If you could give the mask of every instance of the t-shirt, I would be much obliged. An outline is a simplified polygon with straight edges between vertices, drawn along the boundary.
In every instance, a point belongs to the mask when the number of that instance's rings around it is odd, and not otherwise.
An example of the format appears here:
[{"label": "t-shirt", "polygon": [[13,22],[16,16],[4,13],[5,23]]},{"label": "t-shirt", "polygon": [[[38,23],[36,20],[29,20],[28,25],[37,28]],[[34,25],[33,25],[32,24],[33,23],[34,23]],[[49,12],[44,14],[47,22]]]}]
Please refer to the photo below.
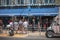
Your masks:
[{"label": "t-shirt", "polygon": [[24,24],[23,23],[20,19],[19,24],[20,25]]},{"label": "t-shirt", "polygon": [[13,26],[14,24],[14,27],[18,27],[18,25],[19,27],[18,22],[10,22],[10,25]]},{"label": "t-shirt", "polygon": [[28,27],[28,22],[26,20],[23,24],[24,27]]},{"label": "t-shirt", "polygon": [[19,26],[18,22],[14,22],[14,27],[18,27]]},{"label": "t-shirt", "polygon": [[8,23],[11,25],[13,25],[13,22]]}]

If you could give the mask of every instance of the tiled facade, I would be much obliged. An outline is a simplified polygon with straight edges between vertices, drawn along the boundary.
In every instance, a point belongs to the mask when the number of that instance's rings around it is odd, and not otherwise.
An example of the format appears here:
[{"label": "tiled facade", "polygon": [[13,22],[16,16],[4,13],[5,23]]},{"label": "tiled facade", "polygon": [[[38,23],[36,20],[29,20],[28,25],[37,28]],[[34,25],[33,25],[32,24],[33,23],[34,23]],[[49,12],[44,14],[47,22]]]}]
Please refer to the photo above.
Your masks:
[{"label": "tiled facade", "polygon": [[51,5],[55,4],[55,0],[0,0],[0,6],[21,6],[34,5],[50,5],[51,3]]},{"label": "tiled facade", "polygon": [[60,0],[56,0],[55,3],[58,5],[60,5]]}]

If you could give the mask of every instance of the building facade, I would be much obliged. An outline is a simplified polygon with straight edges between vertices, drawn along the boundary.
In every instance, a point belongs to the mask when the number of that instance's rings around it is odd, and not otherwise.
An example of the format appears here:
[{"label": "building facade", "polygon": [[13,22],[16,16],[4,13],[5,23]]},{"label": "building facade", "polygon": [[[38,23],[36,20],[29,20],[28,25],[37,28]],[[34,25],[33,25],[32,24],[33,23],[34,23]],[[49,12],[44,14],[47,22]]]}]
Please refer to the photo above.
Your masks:
[{"label": "building facade", "polygon": [[60,5],[60,0],[56,0],[55,4],[56,2],[56,5]]},{"label": "building facade", "polygon": [[50,5],[55,4],[55,1],[58,5],[58,1],[54,0],[0,0],[0,6],[21,6],[34,5]]},{"label": "building facade", "polygon": [[[59,4],[58,1],[60,0],[56,1],[58,0],[0,0],[0,17],[4,19],[5,20],[9,17],[9,18],[13,16],[19,17],[24,16],[26,19],[26,17],[30,19],[29,20],[32,24],[32,20],[35,19],[36,21],[36,25],[38,21],[39,20],[41,19],[42,24],[43,27],[46,22],[47,24],[47,20],[49,23],[48,24],[49,26],[52,21],[53,21],[54,17],[58,15],[58,10],[59,10],[57,5],[56,7],[56,3]],[[7,21],[3,21],[5,22]],[[27,18],[27,20],[28,20],[28,19]],[[40,19],[39,19],[39,18],[40,18]]]}]

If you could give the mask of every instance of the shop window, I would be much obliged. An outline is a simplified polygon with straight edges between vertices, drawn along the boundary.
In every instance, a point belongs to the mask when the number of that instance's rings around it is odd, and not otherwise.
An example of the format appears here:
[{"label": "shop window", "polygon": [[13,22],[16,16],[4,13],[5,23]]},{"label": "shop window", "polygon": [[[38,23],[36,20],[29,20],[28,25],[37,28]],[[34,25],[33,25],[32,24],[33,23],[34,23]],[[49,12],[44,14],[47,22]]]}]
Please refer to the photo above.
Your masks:
[{"label": "shop window", "polygon": [[18,4],[22,3],[21,2],[21,0],[17,0]]},{"label": "shop window", "polygon": [[0,5],[15,5],[15,0],[0,0]]},{"label": "shop window", "polygon": [[[16,0],[11,0],[11,5],[16,5]],[[10,1],[9,0],[9,2],[10,2]]]},{"label": "shop window", "polygon": [[24,4],[24,0],[21,0],[21,4]]},{"label": "shop window", "polygon": [[48,3],[48,0],[45,0],[45,3]]},{"label": "shop window", "polygon": [[24,4],[24,0],[16,0],[17,4],[17,5]]},{"label": "shop window", "polygon": [[33,4],[36,4],[36,0],[33,0]]},{"label": "shop window", "polygon": [[5,1],[4,3],[5,0],[1,0],[1,2],[2,4],[0,5],[4,5]]},{"label": "shop window", "polygon": [[54,0],[43,0],[45,4],[46,3],[54,3],[56,1]]},{"label": "shop window", "polygon": [[6,0],[8,6],[10,4],[9,0]]},{"label": "shop window", "polygon": [[36,4],[36,0],[30,0],[30,4]]},{"label": "shop window", "polygon": [[0,0],[0,5],[6,5],[6,0]]},{"label": "shop window", "polygon": [[30,0],[30,4],[32,4],[32,0]]},{"label": "shop window", "polygon": [[54,3],[56,1],[54,0],[49,0],[49,3]]}]

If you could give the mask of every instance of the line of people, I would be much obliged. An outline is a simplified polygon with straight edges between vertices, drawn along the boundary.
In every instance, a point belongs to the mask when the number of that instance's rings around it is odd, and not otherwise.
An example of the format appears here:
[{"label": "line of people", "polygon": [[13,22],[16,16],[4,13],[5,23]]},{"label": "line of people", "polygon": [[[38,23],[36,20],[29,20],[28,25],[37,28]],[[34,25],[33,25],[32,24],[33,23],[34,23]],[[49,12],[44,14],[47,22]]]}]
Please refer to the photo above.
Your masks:
[{"label": "line of people", "polygon": [[10,22],[7,26],[8,30],[10,27],[14,27],[13,28],[16,32],[17,33],[27,33],[28,28],[28,24],[29,25],[27,20],[25,18],[24,22],[23,20],[19,20],[19,22],[15,21],[14,22]]},{"label": "line of people", "polygon": [[[40,31],[40,29],[42,24],[40,23],[40,21],[38,21],[37,26],[36,26],[36,24],[35,24],[35,19],[32,20],[32,23],[30,24],[30,22],[27,21],[26,19],[20,19],[19,21],[15,21],[15,20],[9,20],[8,22],[9,24],[6,27],[8,28],[8,30],[12,29],[17,32],[16,33],[27,33],[28,29],[31,29],[32,32],[34,32],[35,31],[35,29]],[[2,29],[4,25],[3,24],[2,20],[0,20],[0,30],[2,32]],[[44,24],[44,29],[46,29],[46,24]],[[29,28],[30,27],[30,28]],[[36,27],[36,28],[35,28]]]}]

